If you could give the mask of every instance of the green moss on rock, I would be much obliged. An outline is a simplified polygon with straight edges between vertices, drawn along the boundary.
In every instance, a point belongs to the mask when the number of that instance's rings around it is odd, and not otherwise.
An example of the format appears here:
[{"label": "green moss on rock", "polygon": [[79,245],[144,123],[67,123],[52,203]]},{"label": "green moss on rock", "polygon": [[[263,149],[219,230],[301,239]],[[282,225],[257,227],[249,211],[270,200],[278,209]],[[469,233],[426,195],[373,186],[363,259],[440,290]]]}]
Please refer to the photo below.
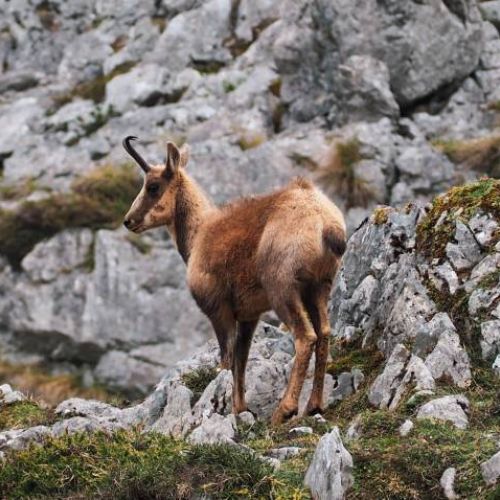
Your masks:
[{"label": "green moss on rock", "polygon": [[54,415],[51,410],[42,408],[33,401],[21,401],[10,405],[0,406],[0,431],[13,429],[17,429],[41,425],[51,424],[54,420]]},{"label": "green moss on rock", "polygon": [[446,244],[453,238],[456,220],[467,222],[476,213],[481,210],[492,215],[500,220],[500,180],[492,179],[483,179],[478,181],[453,188],[443,195],[436,198],[433,202],[430,210],[417,227],[416,236],[417,251],[429,259],[440,258],[444,257]]}]

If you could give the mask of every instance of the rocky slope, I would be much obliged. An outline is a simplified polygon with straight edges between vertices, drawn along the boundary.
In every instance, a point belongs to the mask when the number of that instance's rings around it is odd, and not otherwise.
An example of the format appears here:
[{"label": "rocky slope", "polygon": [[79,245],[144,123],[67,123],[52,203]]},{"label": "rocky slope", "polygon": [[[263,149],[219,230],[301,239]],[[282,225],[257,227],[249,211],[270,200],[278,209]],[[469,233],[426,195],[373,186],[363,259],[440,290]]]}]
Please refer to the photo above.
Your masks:
[{"label": "rocky slope", "polygon": [[[6,455],[4,481],[10,480],[15,493],[24,474],[38,474],[41,452],[31,450],[20,466],[17,451],[37,442],[45,449],[73,446],[79,455],[79,443],[66,436],[85,431],[104,431],[118,437],[88,439],[140,439],[129,433],[138,427],[148,436],[174,436],[196,456],[197,467],[205,467],[199,447],[220,446],[247,454],[245,459],[265,464],[270,483],[254,477],[239,485],[246,494],[292,497],[337,498],[458,498],[496,498],[500,492],[500,421],[499,417],[500,337],[500,181],[487,179],[450,190],[424,209],[409,205],[403,209],[380,208],[351,236],[332,298],[333,340],[325,387],[326,411],[324,417],[298,419],[277,429],[268,428],[269,417],[285,387],[295,350],[290,334],[262,322],[253,342],[249,359],[247,396],[250,411],[236,418],[230,414],[232,377],[229,371],[217,371],[217,347],[213,341],[169,372],[142,404],[122,409],[100,402],[74,398],[61,403],[52,414],[22,416],[17,427],[0,434],[0,448]],[[96,485],[84,478],[87,465],[84,456],[78,458],[78,479],[65,487],[66,494],[96,491]],[[1,415],[28,404],[21,395],[5,388]],[[32,494],[60,495],[63,489],[42,484],[32,485]],[[187,478],[188,498],[200,485],[194,477]],[[214,497],[239,493],[235,490],[211,491]],[[302,395],[306,403],[311,383],[308,379]],[[127,476],[119,481],[122,488],[132,479]],[[183,497],[181,482],[174,496]],[[30,472],[21,472],[30,463]],[[59,468],[62,459],[55,458]]]},{"label": "rocky slope", "polygon": [[[71,191],[75,178],[103,165],[120,165],[127,161],[119,143],[125,135],[138,135],[150,161],[161,160],[165,138],[191,144],[193,174],[218,203],[242,194],[267,191],[298,174],[320,179],[324,187],[346,212],[350,232],[379,204],[401,206],[410,201],[424,203],[450,186],[483,174],[499,175],[497,134],[500,70],[498,1],[457,0],[380,2],[370,1],[183,0],[105,1],[13,0],[0,2],[0,195],[0,241],[7,238],[1,222],[16,211],[29,222],[25,200],[37,205],[42,222],[32,228],[40,244],[7,260],[0,259],[0,341],[4,357],[17,362],[44,361],[48,366],[81,372],[89,385],[96,381],[134,396],[145,394],[163,372],[204,343],[210,331],[185,290],[183,265],[162,231],[132,242],[113,224],[80,223],[81,227],[54,235],[43,216],[43,199]],[[87,206],[73,209],[76,213],[90,211]],[[344,318],[355,329],[358,322]]]}]

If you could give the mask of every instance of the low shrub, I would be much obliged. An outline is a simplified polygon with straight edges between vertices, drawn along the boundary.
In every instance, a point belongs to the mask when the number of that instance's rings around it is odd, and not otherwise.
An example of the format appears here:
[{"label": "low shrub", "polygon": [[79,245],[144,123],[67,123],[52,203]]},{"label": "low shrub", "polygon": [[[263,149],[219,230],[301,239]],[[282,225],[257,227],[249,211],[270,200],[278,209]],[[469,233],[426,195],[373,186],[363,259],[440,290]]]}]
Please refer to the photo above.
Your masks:
[{"label": "low shrub", "polygon": [[40,241],[68,228],[88,227],[94,229],[106,227],[113,228],[118,226],[140,188],[140,181],[134,169],[128,166],[104,166],[76,180],[73,184],[71,193],[55,193],[36,201],[25,201],[14,210],[0,210],[0,254],[5,256],[15,269],[19,269],[22,258]]}]

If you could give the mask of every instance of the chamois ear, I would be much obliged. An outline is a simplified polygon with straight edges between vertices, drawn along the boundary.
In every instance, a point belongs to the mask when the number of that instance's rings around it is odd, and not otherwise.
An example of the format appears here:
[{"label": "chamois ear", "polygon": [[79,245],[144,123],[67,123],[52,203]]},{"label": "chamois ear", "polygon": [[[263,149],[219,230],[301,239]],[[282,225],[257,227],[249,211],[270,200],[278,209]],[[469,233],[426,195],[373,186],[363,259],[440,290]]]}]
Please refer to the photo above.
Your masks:
[{"label": "chamois ear", "polygon": [[167,142],[167,154],[166,158],[164,176],[171,177],[175,173],[176,173],[178,169],[181,164],[181,154],[179,150],[175,144],[171,142]]},{"label": "chamois ear", "polygon": [[180,151],[180,166],[181,168],[185,168],[189,160],[190,154],[190,150],[189,146],[186,143],[181,146]]}]

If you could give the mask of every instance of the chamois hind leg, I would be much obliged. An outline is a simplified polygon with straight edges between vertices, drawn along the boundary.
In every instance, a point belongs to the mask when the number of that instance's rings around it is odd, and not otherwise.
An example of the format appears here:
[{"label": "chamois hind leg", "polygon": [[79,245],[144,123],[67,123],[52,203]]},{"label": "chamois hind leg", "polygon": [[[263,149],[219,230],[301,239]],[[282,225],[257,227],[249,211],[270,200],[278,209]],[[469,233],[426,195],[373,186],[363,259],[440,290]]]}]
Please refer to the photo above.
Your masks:
[{"label": "chamois hind leg", "polygon": [[312,288],[305,299],[305,305],[317,336],[315,351],[315,367],[312,391],[305,412],[308,416],[322,411],[324,382],[329,346],[329,339],[331,332],[328,314],[328,301],[332,283],[328,282]]},{"label": "chamois hind leg", "polygon": [[288,298],[282,303],[276,305],[275,310],[281,320],[292,330],[294,337],[296,356],[291,372],[290,377],[286,391],[278,407],[273,414],[272,419],[272,424],[278,424],[290,418],[298,413],[298,402],[312,353],[313,348],[317,338],[310,320],[303,304],[298,290],[293,290],[285,296]]},{"label": "chamois hind leg", "polygon": [[233,365],[232,369],[233,373],[233,400],[232,405],[234,414],[238,414],[247,410],[245,395],[245,372],[252,338],[259,319],[252,321],[239,322],[237,330],[236,340],[234,348]]},{"label": "chamois hind leg", "polygon": [[232,369],[233,351],[236,322],[234,315],[229,307],[224,305],[209,315],[209,317],[217,337],[220,349],[221,367],[223,369]]}]

